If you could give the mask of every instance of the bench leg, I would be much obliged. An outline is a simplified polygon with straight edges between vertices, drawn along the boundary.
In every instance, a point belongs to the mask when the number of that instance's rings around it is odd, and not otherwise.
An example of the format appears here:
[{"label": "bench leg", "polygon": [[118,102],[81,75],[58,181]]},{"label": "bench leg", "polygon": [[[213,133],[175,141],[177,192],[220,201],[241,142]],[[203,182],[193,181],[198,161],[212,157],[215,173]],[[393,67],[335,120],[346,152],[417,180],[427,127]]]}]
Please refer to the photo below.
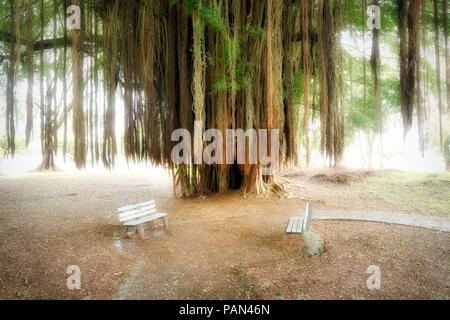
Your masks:
[{"label": "bench leg", "polygon": [[141,240],[145,240],[145,233],[143,225],[141,224],[142,225],[138,225],[137,228],[138,233],[141,239]]},{"label": "bench leg", "polygon": [[163,217],[163,222],[166,233],[168,230],[168,220],[167,216],[165,217]]},{"label": "bench leg", "polygon": [[123,226],[122,231],[123,229],[123,238],[129,238],[129,233],[128,235],[129,231],[129,227],[127,226]]}]

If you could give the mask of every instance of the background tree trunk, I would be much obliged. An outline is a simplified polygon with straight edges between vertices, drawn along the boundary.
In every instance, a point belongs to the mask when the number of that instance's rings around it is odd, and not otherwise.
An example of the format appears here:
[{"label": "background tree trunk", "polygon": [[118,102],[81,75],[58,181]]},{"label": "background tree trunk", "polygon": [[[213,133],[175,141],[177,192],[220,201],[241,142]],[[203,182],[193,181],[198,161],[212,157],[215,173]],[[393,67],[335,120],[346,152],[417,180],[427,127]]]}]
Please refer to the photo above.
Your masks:
[{"label": "background tree trunk", "polygon": [[34,67],[34,55],[32,31],[33,5],[33,0],[28,0],[27,5],[27,18],[26,22],[27,38],[27,88],[26,109],[27,109],[26,124],[26,134],[25,143],[28,148],[28,144],[29,145],[33,128],[33,89]]},{"label": "background tree trunk", "polygon": [[441,83],[440,63],[439,42],[439,21],[438,4],[438,0],[433,0],[434,14],[434,25],[435,43],[434,41],[435,46],[436,76],[437,95],[438,100],[439,120],[439,136],[441,154],[443,151],[443,139],[442,116],[442,106]]},{"label": "background tree trunk", "polygon": [[305,142],[306,162],[306,166],[309,167],[310,163],[310,154],[309,131],[310,105],[310,81],[311,76],[310,47],[310,23],[309,19],[310,13],[310,1],[306,0],[302,0],[302,11],[301,18],[302,24],[301,28],[302,32],[302,59],[304,91],[304,126]]},{"label": "background tree trunk", "polygon": [[[382,108],[380,98],[380,94],[381,94],[379,74],[380,59],[379,38],[379,31],[377,28],[373,28],[372,33],[372,48],[371,57],[370,61],[374,84],[374,94],[376,111],[377,129],[379,135],[380,147],[380,168],[383,168],[383,148],[382,137],[383,125]],[[380,1],[374,0],[372,5],[378,6]]]},{"label": "background tree trunk", "polygon": [[445,50],[446,72],[446,88],[447,106],[447,110],[450,111],[450,55],[448,45],[448,0],[442,0],[443,23],[444,34]]},{"label": "background tree trunk", "polygon": [[9,62],[7,78],[6,97],[6,124],[7,146],[6,154],[10,154],[13,158],[15,154],[15,120],[14,122],[15,114],[15,90],[16,70],[15,72],[16,64],[16,42],[19,37],[16,33],[16,24],[18,24],[17,20],[16,12],[16,8],[19,4],[13,0],[9,0],[11,23],[10,27],[11,35],[17,35],[11,38],[9,45],[10,47]]},{"label": "background tree trunk", "polygon": [[72,30],[72,60],[73,92],[73,119],[74,141],[74,158],[75,164],[78,169],[85,167],[86,161],[86,136],[85,119],[83,107],[83,52],[84,30],[84,0],[72,0],[72,5],[78,5],[81,10],[81,30],[76,29]]}]

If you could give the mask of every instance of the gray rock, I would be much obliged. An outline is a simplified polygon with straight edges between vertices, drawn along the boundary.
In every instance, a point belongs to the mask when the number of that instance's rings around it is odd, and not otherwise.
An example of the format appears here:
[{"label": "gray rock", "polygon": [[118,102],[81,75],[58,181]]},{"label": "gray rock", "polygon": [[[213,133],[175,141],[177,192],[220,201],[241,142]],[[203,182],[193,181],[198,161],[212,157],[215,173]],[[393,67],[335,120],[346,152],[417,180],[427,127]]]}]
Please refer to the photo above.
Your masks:
[{"label": "gray rock", "polygon": [[304,232],[303,235],[304,241],[308,249],[309,254],[312,256],[320,255],[324,250],[324,241],[321,237],[321,236],[312,232]]}]

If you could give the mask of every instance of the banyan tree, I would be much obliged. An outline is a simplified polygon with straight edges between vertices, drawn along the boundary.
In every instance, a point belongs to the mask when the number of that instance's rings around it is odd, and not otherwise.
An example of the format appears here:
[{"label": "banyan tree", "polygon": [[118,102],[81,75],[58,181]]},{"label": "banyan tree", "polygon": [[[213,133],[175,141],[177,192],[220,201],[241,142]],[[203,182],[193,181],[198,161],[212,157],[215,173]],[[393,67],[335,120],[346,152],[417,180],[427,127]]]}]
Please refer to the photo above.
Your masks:
[{"label": "banyan tree", "polygon": [[[308,124],[309,112],[305,112],[305,120],[300,119],[299,104],[294,102],[294,76],[300,67],[311,73],[313,49],[317,45],[321,91],[322,151],[336,164],[342,155],[344,123],[338,96],[337,66],[334,55],[342,1],[312,1],[271,0],[263,1],[241,0],[149,1],[98,1],[95,9],[103,19],[108,97],[108,114],[114,114],[114,92],[119,82],[123,85],[125,106],[125,153],[128,158],[138,161],[149,160],[154,164],[167,166],[171,169],[184,195],[212,192],[223,192],[231,188],[240,188],[246,193],[277,192],[280,187],[275,176],[265,176],[261,174],[262,165],[260,159],[255,163],[250,163],[248,141],[245,163],[237,162],[236,139],[233,144],[234,163],[225,162],[209,164],[197,164],[192,153],[189,163],[175,164],[171,158],[172,149],[177,142],[171,141],[172,132],[179,128],[186,129],[194,137],[195,124],[199,124],[203,133],[212,127],[224,133],[229,129],[279,130],[279,150],[269,150],[279,153],[278,167],[298,163],[301,122]],[[115,151],[111,123],[107,123],[105,133],[107,152],[105,159],[113,159]],[[77,138],[82,141],[86,138],[81,133]],[[311,81],[305,78],[305,89]],[[78,160],[83,163],[83,156]]]},{"label": "banyan tree", "polygon": [[[125,153],[128,158],[137,161],[148,160],[155,164],[170,167],[185,196],[199,193],[222,192],[232,188],[241,188],[244,192],[261,193],[270,190],[276,191],[277,185],[271,176],[261,176],[261,162],[251,164],[247,161],[238,164],[235,151],[234,163],[207,164],[194,162],[194,153],[186,164],[174,164],[171,157],[172,151],[177,142],[171,140],[172,132],[178,128],[186,129],[194,138],[194,123],[199,124],[202,134],[212,127],[224,133],[229,129],[280,130],[280,164],[296,162],[299,131],[298,111],[293,102],[293,74],[298,66],[296,41],[300,28],[300,1],[245,1],[241,0],[183,1],[150,1],[98,1],[95,8],[103,21],[104,51],[106,63],[106,79],[108,91],[108,107],[107,116],[114,114],[114,93],[119,82],[123,87],[125,107],[125,132],[124,141]],[[108,117],[105,131],[106,153],[104,157],[108,165],[115,155],[113,125]],[[82,142],[85,136],[81,134],[76,137]],[[83,156],[78,160],[83,163]]]},{"label": "banyan tree", "polygon": [[[337,165],[343,157],[346,114],[350,114],[350,122],[355,122],[353,94],[354,87],[352,58],[349,54],[346,63],[340,41],[342,29],[354,30],[354,16],[362,17],[360,24],[363,40],[366,33],[365,15],[368,5],[387,5],[382,1],[363,0],[357,5],[351,0],[66,0],[56,1],[1,1],[9,5],[9,30],[0,31],[0,39],[9,51],[0,60],[8,62],[6,112],[7,154],[14,154],[15,114],[14,84],[18,64],[27,64],[26,141],[28,145],[33,126],[33,82],[35,73],[39,74],[39,103],[40,127],[43,161],[40,169],[55,169],[54,157],[58,149],[58,129],[64,129],[62,153],[66,156],[69,114],[72,114],[74,161],[78,169],[101,160],[107,168],[113,168],[120,145],[128,160],[139,162],[146,161],[169,168],[174,177],[174,184],[180,186],[183,196],[240,189],[245,193],[260,194],[283,191],[275,172],[271,175],[262,174],[266,164],[257,151],[256,161],[251,162],[251,138],[244,139],[246,154],[242,157],[237,150],[238,139],[231,139],[231,161],[224,161],[228,154],[214,150],[215,163],[197,162],[193,151],[181,163],[173,162],[172,152],[179,141],[172,141],[174,130],[182,129],[194,138],[199,131],[202,138],[213,127],[224,134],[224,141],[192,138],[189,142],[191,149],[206,149],[213,144],[222,143],[227,148],[226,130],[267,130],[267,155],[277,159],[276,168],[310,162],[311,119],[315,117],[320,125],[319,149],[330,165]],[[423,125],[425,114],[420,97],[428,92],[420,80],[420,35],[418,22],[424,19],[426,1],[402,0],[395,4],[394,15],[398,23],[401,97],[401,111],[406,132],[411,126],[414,107],[418,110],[419,126]],[[370,63],[373,76],[378,131],[381,138],[382,120],[379,32],[372,29],[373,48]],[[125,111],[123,144],[116,141],[117,96],[122,96]],[[366,58],[363,54],[364,116],[368,120],[366,92]],[[78,18],[80,22],[77,28],[68,29],[65,20]],[[344,68],[349,68],[350,85],[345,85]],[[50,57],[48,52],[52,52],[53,65],[44,64]],[[272,148],[273,139],[277,139],[279,148]],[[62,92],[62,99],[57,99],[57,92]],[[69,90],[73,101],[67,101]]]}]

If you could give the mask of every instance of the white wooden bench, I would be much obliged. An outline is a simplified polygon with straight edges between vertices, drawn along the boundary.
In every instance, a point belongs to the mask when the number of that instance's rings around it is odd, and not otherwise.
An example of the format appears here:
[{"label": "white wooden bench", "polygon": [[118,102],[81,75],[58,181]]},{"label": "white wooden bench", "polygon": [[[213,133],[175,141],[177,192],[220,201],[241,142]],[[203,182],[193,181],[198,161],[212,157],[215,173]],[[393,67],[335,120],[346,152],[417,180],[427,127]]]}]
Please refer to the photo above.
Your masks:
[{"label": "white wooden bench", "polygon": [[324,250],[324,241],[321,236],[317,234],[310,231],[310,225],[312,217],[312,207],[311,203],[307,203],[305,216],[304,218],[298,217],[292,217],[289,221],[286,229],[286,233],[291,234],[302,234],[305,244],[308,249],[310,255],[313,256],[320,255]]},{"label": "white wooden bench", "polygon": [[166,213],[157,213],[155,201],[153,200],[143,202],[118,208],[119,219],[125,229],[126,234],[128,237],[128,231],[130,227],[135,227],[141,239],[144,240],[145,238],[144,228],[143,226],[145,223],[154,221],[159,219],[162,220],[164,227],[167,232],[168,226],[168,221]]},{"label": "white wooden bench", "polygon": [[286,232],[286,233],[291,234],[302,234],[305,232],[309,232],[311,219],[312,217],[312,207],[311,203],[307,203],[306,209],[305,218],[299,217],[291,217],[287,225]]}]

